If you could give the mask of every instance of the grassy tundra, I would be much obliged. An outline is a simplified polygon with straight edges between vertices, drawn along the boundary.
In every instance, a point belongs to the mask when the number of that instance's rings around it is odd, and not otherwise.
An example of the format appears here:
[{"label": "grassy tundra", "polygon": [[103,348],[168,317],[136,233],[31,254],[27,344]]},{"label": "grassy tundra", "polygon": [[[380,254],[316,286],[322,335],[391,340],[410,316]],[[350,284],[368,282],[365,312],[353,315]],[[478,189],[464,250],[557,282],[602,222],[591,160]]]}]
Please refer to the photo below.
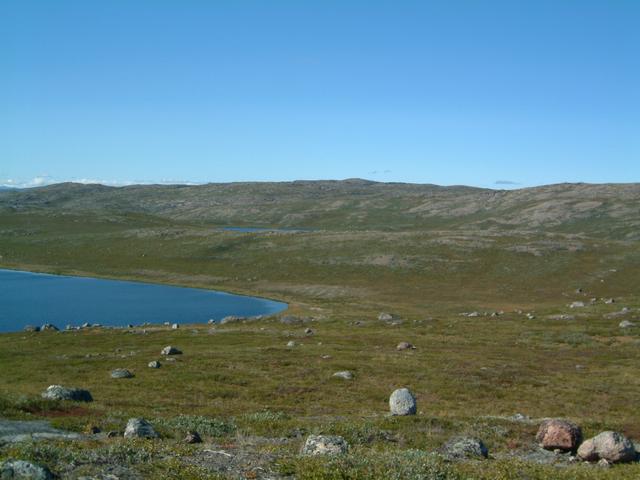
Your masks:
[{"label": "grassy tundra", "polygon": [[[47,418],[56,426],[79,432],[94,424],[104,431],[122,430],[128,418],[141,415],[151,421],[164,438],[158,441],[127,441],[121,438],[14,444],[0,447],[0,458],[27,458],[48,464],[55,473],[68,478],[105,471],[105,464],[119,464],[121,478],[288,478],[350,478],[527,479],[639,478],[640,466],[634,463],[603,469],[544,456],[562,466],[546,465],[533,444],[540,418],[567,417],[581,425],[587,438],[603,430],[617,430],[640,441],[638,356],[640,327],[618,328],[619,321],[637,318],[640,305],[640,188],[636,185],[564,185],[505,192],[458,187],[382,184],[356,181],[125,188],[67,185],[0,194],[0,267],[203,287],[275,298],[290,303],[289,313],[307,320],[302,324],[284,324],[275,317],[256,322],[148,328],[0,334],[0,416],[23,419]],[[493,457],[483,462],[446,463],[432,453],[450,438],[462,434],[482,438]],[[350,455],[330,459],[302,458],[296,454],[308,433],[342,434],[351,445]],[[88,388],[96,401],[87,405],[39,400],[39,394],[51,383]],[[388,418],[388,396],[395,388],[407,386],[418,396],[418,416]],[[224,225],[311,227],[311,231],[242,233],[221,230]],[[185,354],[155,370],[147,367],[165,345],[177,345]],[[192,428],[204,436],[205,446],[182,445],[181,438]],[[133,379],[112,380],[108,373],[119,366],[134,371]],[[378,321],[379,312],[395,313],[401,322]],[[353,381],[331,378],[339,370],[353,371]],[[416,350],[396,351],[399,341],[413,342]],[[569,309],[572,301],[585,301],[585,308]],[[473,310],[481,313],[475,317],[459,315]],[[631,311],[615,316],[624,306]]]}]

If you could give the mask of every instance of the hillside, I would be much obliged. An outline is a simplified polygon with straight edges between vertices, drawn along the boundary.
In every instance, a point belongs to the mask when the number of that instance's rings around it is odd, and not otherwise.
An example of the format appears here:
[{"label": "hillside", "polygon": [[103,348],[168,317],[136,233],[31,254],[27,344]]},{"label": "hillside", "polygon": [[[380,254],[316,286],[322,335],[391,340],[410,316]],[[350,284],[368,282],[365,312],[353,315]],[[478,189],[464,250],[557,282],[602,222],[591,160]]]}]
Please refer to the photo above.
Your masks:
[{"label": "hillside", "polygon": [[418,184],[380,183],[357,179],[339,181],[303,181],[272,183],[234,183],[191,186],[175,185],[140,185],[124,187],[113,187],[67,183],[25,190],[0,192],[0,212],[36,212],[105,215],[141,214],[177,221],[197,222],[214,225],[289,226],[328,229],[374,229],[393,230],[440,229],[504,231],[520,230],[577,233],[617,239],[640,239],[640,184],[561,184],[515,190],[495,190],[458,186],[446,187]]}]

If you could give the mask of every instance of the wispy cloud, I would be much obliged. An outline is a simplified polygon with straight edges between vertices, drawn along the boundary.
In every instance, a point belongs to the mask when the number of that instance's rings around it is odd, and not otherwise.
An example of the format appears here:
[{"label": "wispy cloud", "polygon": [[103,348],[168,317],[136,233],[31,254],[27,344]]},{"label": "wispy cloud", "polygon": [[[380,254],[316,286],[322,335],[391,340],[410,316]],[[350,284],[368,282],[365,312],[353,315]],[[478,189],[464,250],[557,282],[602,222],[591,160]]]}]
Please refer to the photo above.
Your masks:
[{"label": "wispy cloud", "polygon": [[495,183],[497,185],[522,185],[518,182],[517,182],[509,180],[496,180]]}]

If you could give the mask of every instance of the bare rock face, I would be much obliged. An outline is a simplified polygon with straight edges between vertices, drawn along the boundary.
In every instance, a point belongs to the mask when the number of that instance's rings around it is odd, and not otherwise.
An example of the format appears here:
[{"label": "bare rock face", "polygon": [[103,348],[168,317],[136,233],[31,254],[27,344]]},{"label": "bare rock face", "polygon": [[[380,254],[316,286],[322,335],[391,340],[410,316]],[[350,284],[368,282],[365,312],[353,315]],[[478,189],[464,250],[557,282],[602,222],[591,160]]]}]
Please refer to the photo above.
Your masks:
[{"label": "bare rock face", "polygon": [[124,434],[124,437],[129,438],[157,438],[158,435],[151,424],[142,418],[133,418],[128,421]]},{"label": "bare rock face", "polygon": [[412,392],[406,388],[401,388],[394,391],[389,398],[389,405],[391,414],[400,416],[409,415],[415,415],[417,411],[417,407],[416,400]]},{"label": "bare rock face", "polygon": [[564,451],[572,451],[576,449],[582,440],[582,432],[579,426],[571,422],[560,419],[551,419],[543,422],[540,426],[536,436],[536,440],[544,448],[550,450],[558,449]]},{"label": "bare rock face", "polygon": [[21,460],[7,460],[7,461],[0,463],[0,479],[5,480],[51,480],[54,478],[50,471],[45,467]]},{"label": "bare rock face", "polygon": [[314,456],[319,455],[340,455],[346,453],[348,450],[348,444],[343,437],[339,436],[315,435],[310,435],[305,442],[301,451],[301,455],[310,455]]},{"label": "bare rock face", "polygon": [[629,462],[635,460],[637,455],[633,443],[623,435],[617,432],[609,431],[605,431],[592,438],[587,440],[581,444],[577,452],[578,457],[584,460],[595,462],[603,459],[610,463]]},{"label": "bare rock face", "polygon": [[161,351],[161,355],[166,355],[164,356],[173,355],[177,355],[182,354],[182,351],[172,346],[165,346]]},{"label": "bare rock face", "polygon": [[413,349],[417,348],[414,345],[408,342],[400,342],[396,347],[398,351],[400,351]]},{"label": "bare rock face", "polygon": [[41,395],[43,398],[55,400],[66,400],[88,402],[94,401],[93,400],[91,393],[87,390],[75,388],[69,388],[58,385],[50,385]]}]

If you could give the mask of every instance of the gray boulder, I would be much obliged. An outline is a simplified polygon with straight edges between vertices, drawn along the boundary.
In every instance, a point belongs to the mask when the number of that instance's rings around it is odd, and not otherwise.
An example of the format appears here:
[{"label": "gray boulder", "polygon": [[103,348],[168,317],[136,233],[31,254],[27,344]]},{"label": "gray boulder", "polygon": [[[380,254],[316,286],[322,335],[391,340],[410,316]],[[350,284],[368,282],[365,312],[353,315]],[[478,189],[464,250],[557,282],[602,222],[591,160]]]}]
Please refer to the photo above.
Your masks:
[{"label": "gray boulder", "polygon": [[351,380],[354,378],[354,374],[350,371],[338,371],[333,374],[332,377],[334,377],[346,380]]},{"label": "gray boulder", "polygon": [[417,414],[417,407],[416,400],[412,392],[406,388],[401,388],[394,391],[389,398],[389,405],[391,414],[400,416]]},{"label": "gray boulder", "polygon": [[395,319],[395,316],[392,314],[384,312],[383,312],[379,314],[378,319],[378,320],[383,321],[391,321]]},{"label": "gray boulder", "polygon": [[173,355],[177,355],[182,354],[182,351],[172,346],[165,346],[161,351],[161,355],[166,355],[164,356]]},{"label": "gray boulder", "polygon": [[21,460],[8,460],[0,463],[0,480],[50,480],[54,478],[50,471],[46,467],[40,466],[36,464]]},{"label": "gray boulder", "polygon": [[58,385],[50,385],[41,395],[43,398],[55,400],[67,400],[83,402],[89,402],[93,401],[91,393],[87,390],[75,388],[69,388]]},{"label": "gray boulder", "polygon": [[626,328],[630,328],[635,326],[635,323],[632,322],[628,320],[624,320],[619,323],[619,328],[626,329]]},{"label": "gray boulder", "polygon": [[158,435],[151,424],[142,418],[133,418],[129,419],[124,433],[124,438],[157,438]]},{"label": "gray boulder", "polygon": [[586,461],[595,462],[604,459],[610,463],[629,462],[635,460],[637,455],[633,443],[623,435],[617,432],[609,431],[605,431],[592,438],[587,440],[580,445],[577,452],[578,457]]},{"label": "gray boulder", "polygon": [[133,378],[134,374],[128,370],[123,368],[117,368],[119,369],[114,369],[111,373],[111,377],[114,378],[118,379],[125,378]]},{"label": "gray boulder", "polygon": [[55,325],[47,323],[47,324],[42,325],[40,328],[41,331],[59,331],[58,327],[55,326]]},{"label": "gray boulder", "polygon": [[408,350],[412,349],[416,349],[416,347],[412,344],[408,342],[404,342],[404,341],[398,344],[396,348],[397,348],[398,351]]},{"label": "gray boulder", "polygon": [[450,440],[440,449],[440,453],[446,457],[453,460],[474,459],[472,458],[480,459],[488,457],[488,450],[481,440],[469,437],[457,437]]},{"label": "gray boulder", "polygon": [[148,363],[148,367],[156,369],[161,367],[161,363],[158,361],[152,361]]},{"label": "gray boulder", "polygon": [[309,455],[313,456],[322,455],[331,455],[329,456],[345,454],[348,450],[348,444],[343,437],[339,436],[317,435],[310,435],[305,442],[301,450],[301,455]]},{"label": "gray boulder", "polygon": [[38,326],[28,325],[24,327],[24,331],[27,332],[38,332],[40,331],[40,327]]}]

